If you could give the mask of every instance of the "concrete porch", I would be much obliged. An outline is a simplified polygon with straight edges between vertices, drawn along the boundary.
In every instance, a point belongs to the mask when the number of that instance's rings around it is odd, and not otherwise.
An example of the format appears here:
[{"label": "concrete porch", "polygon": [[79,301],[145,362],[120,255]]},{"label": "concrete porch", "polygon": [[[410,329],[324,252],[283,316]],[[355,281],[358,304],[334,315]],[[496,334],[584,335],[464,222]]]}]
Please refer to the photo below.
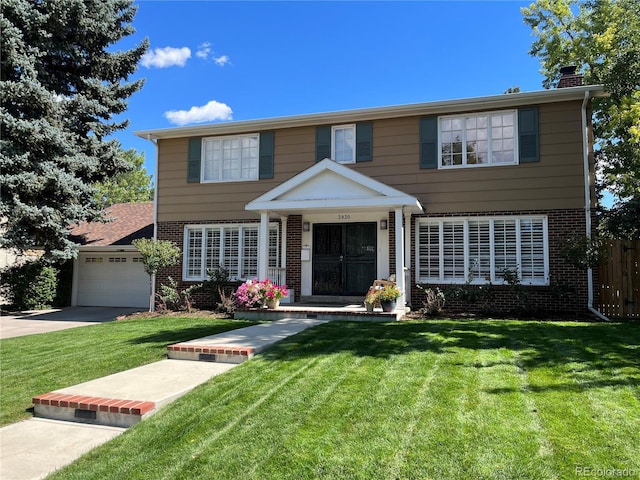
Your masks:
[{"label": "concrete porch", "polygon": [[367,312],[361,297],[326,297],[310,296],[312,297],[302,297],[301,302],[286,304],[281,303],[277,309],[260,308],[237,310],[234,314],[234,319],[263,320],[274,321],[286,318],[305,319],[313,319],[329,321],[337,320],[352,321],[370,321],[387,322],[400,320],[409,310],[399,308],[392,312],[383,312],[380,307],[375,308],[373,312]]}]

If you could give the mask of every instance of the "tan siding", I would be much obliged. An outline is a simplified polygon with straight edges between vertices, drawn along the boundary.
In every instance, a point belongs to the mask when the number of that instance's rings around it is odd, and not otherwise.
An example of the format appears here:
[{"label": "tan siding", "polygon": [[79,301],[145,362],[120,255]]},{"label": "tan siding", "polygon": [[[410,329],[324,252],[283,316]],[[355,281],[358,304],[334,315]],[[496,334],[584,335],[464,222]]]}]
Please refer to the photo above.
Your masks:
[{"label": "tan siding", "polygon": [[[584,203],[580,101],[539,105],[541,162],[527,165],[457,169],[453,170],[420,170],[418,164],[419,147],[418,140],[419,132],[418,117],[377,120],[373,122],[373,161],[350,165],[353,169],[419,198],[430,213],[477,212],[526,209],[559,209],[582,208]],[[315,127],[299,127],[275,131],[275,179],[262,181],[198,184],[187,184],[186,179],[188,138],[161,140],[159,144],[158,201],[159,221],[177,221],[255,219],[257,214],[243,210],[247,203],[314,164],[315,158]]]}]

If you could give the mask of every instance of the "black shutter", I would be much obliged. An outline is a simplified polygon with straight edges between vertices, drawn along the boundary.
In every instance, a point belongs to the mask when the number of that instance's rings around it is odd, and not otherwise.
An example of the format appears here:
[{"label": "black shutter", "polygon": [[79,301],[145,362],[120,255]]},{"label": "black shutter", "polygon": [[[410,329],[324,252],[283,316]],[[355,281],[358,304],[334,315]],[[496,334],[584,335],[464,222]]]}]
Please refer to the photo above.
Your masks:
[{"label": "black shutter", "polygon": [[260,132],[259,159],[259,179],[270,179],[274,177],[274,132]]},{"label": "black shutter", "polygon": [[316,128],[316,163],[326,158],[331,158],[331,126],[321,126]]},{"label": "black shutter", "polygon": [[369,122],[356,123],[356,162],[366,162],[372,160],[372,123]]},{"label": "black shutter", "polygon": [[420,118],[419,131],[420,152],[419,155],[419,165],[421,169],[434,169],[438,168],[438,116]]},{"label": "black shutter", "polygon": [[187,183],[200,183],[201,179],[201,160],[202,138],[190,138],[188,145],[188,152]]},{"label": "black shutter", "polygon": [[538,122],[538,110],[535,106],[530,108],[523,108],[518,110],[519,155],[519,163],[526,163],[539,162],[539,145]]}]

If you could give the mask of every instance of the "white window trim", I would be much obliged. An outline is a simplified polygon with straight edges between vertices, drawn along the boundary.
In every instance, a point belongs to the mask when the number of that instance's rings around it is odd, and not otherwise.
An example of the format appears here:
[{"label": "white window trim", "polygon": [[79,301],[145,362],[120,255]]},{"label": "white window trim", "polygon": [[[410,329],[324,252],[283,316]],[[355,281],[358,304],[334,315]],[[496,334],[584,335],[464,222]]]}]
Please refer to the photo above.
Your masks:
[{"label": "white window trim", "polygon": [[[202,139],[201,156],[200,183],[206,184],[211,183],[225,183],[258,181],[260,173],[260,133],[246,133],[248,134],[233,135],[206,137]],[[205,180],[205,153],[206,155],[205,145],[207,141],[218,140],[223,141],[227,139],[240,138],[244,138],[247,137],[257,137],[258,146],[257,165],[255,178],[241,179],[231,179],[209,180]]]},{"label": "white window trim", "polygon": [[[444,280],[444,261],[439,261],[439,278],[431,277],[421,277],[419,268],[420,254],[420,241],[419,228],[420,224],[439,224],[439,259],[443,258],[444,245],[443,238],[443,222],[464,221],[465,242],[464,249],[465,278],[469,274],[469,264],[468,221],[490,221],[490,260],[491,284],[506,284],[505,280],[495,277],[494,234],[494,222],[502,220],[516,220],[516,251],[518,275],[522,285],[546,286],[550,285],[549,258],[548,216],[544,215],[508,215],[502,216],[452,217],[425,217],[416,219],[415,228],[415,283],[436,284],[462,284],[467,282],[468,278],[463,281],[459,279]],[[542,220],[544,259],[544,280],[522,279],[521,262],[521,231],[520,224],[521,220]],[[480,285],[490,283],[483,278],[473,278],[470,283]]]},{"label": "white window trim", "polygon": [[[336,162],[344,165],[356,163],[356,148],[357,144],[356,131],[356,124],[346,124],[344,125],[338,125],[332,126],[331,131],[331,158],[335,160]],[[353,156],[351,161],[345,162],[339,162],[336,158],[336,152],[335,148],[336,146],[335,135],[337,129],[351,129],[353,133],[354,142],[353,151]]]},{"label": "white window trim", "polygon": [[[449,170],[473,168],[499,167],[506,166],[513,166],[519,164],[519,146],[518,142],[519,138],[518,111],[509,109],[510,110],[502,110],[483,112],[479,112],[458,114],[439,116],[437,120],[438,136],[438,169]],[[479,116],[499,114],[504,114],[506,113],[512,113],[514,116],[514,161],[509,163],[496,163],[476,164],[448,165],[448,166],[442,165],[442,143],[441,120],[448,118],[461,118],[473,116]],[[489,142],[489,153],[491,150],[491,146]],[[466,155],[463,160],[466,162]],[[467,149],[465,147],[463,151]]]},{"label": "white window trim", "polygon": [[[205,231],[209,228],[258,228],[258,242],[259,240],[259,223],[220,223],[216,224],[197,224],[185,225],[183,233],[182,270],[182,281],[203,281],[207,279],[206,269],[206,236]],[[201,273],[199,276],[188,276],[189,245],[187,241],[189,231],[197,229],[201,230],[202,234]],[[241,242],[238,246],[238,272],[230,272],[231,279],[246,280],[249,278],[244,278],[239,275],[243,268],[242,261],[244,257],[243,246]],[[275,229],[278,237],[276,242],[279,246],[280,238],[280,234],[277,222],[269,222],[269,230]],[[224,259],[224,248],[221,248],[220,255]]]}]

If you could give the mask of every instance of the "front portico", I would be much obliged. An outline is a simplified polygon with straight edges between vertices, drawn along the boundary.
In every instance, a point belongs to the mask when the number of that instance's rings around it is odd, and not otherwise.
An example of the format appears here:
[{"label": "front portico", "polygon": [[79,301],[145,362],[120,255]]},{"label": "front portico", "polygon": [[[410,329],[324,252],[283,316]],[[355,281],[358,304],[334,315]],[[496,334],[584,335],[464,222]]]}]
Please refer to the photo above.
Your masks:
[{"label": "front portico", "polygon": [[[327,158],[308,168],[247,204],[244,209],[259,213],[261,218],[258,251],[258,276],[261,280],[267,277],[268,267],[268,231],[270,218],[281,218],[283,226],[283,250],[287,249],[286,219],[292,215],[302,215],[302,229],[300,243],[300,252],[287,252],[300,257],[301,296],[323,294],[321,275],[327,281],[338,276],[339,270],[346,271],[347,279],[344,292],[354,293],[365,277],[371,276],[367,284],[378,278],[387,278],[395,273],[397,285],[403,293],[398,302],[398,308],[405,308],[407,287],[404,273],[408,268],[409,235],[411,214],[424,212],[418,199]],[[395,245],[395,261],[390,265],[390,245]],[[387,224],[390,212],[394,212],[395,223],[392,228]],[[337,246],[318,247],[323,238]],[[336,244],[347,245],[349,237],[353,240],[343,252]],[[352,239],[358,234],[362,243]],[[393,239],[389,238],[389,232],[394,232]],[[282,259],[288,257],[283,252]],[[371,244],[375,236],[375,244]]]}]

